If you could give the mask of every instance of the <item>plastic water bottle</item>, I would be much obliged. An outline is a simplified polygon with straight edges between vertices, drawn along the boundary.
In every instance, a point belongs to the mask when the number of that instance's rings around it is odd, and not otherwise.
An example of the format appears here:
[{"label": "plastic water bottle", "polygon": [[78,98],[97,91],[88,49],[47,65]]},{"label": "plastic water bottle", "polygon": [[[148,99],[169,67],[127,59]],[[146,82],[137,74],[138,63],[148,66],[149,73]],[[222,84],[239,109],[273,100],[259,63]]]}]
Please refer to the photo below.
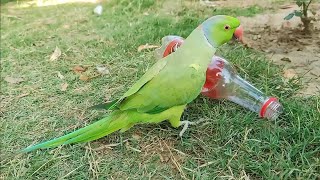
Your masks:
[{"label": "plastic water bottle", "polygon": [[[222,58],[217,56],[213,56],[212,60],[208,67],[206,74],[206,81],[202,89],[201,93],[206,96],[213,99],[225,99],[229,100],[246,108],[254,112],[258,113],[261,118],[266,118],[271,120],[275,120],[282,112],[282,107],[277,98],[267,96],[248,82],[239,76],[236,71],[228,61]],[[184,39],[178,36],[167,36],[162,39],[162,46],[156,50],[156,55],[159,59],[168,55],[174,52],[182,44]]]}]

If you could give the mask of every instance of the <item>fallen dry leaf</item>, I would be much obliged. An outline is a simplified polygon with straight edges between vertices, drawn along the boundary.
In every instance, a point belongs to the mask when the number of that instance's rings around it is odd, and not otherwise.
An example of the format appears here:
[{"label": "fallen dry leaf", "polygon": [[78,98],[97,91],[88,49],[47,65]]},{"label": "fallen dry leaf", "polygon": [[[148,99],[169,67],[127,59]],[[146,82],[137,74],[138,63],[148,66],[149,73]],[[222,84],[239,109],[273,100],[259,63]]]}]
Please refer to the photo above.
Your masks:
[{"label": "fallen dry leaf", "polygon": [[18,78],[14,77],[7,76],[3,79],[7,82],[13,84],[18,84],[24,81],[24,79],[22,78],[16,77]]},{"label": "fallen dry leaf", "polygon": [[289,9],[293,7],[293,5],[289,4],[290,5],[287,4],[285,5],[280,6],[280,9]]},{"label": "fallen dry leaf", "polygon": [[295,70],[293,69],[288,69],[284,70],[283,76],[288,79],[292,79],[293,77],[297,76],[297,74]]},{"label": "fallen dry leaf", "polygon": [[64,77],[58,70],[57,75],[60,79],[64,79]]},{"label": "fallen dry leaf", "polygon": [[58,59],[61,55],[62,54],[60,49],[56,46],[56,47],[50,58],[50,61],[54,61]]},{"label": "fallen dry leaf", "polygon": [[286,57],[284,57],[280,59],[282,61],[291,62],[290,58]]},{"label": "fallen dry leaf", "polygon": [[17,96],[17,98],[21,98],[29,95],[31,93],[23,93],[25,94],[21,94]]},{"label": "fallen dry leaf", "polygon": [[138,134],[136,133],[135,132],[132,136],[133,139],[138,140],[142,137]]},{"label": "fallen dry leaf", "polygon": [[138,52],[142,52],[140,51],[147,49],[153,49],[158,48],[160,47],[156,45],[152,45],[147,44],[143,45],[140,45],[138,48]]},{"label": "fallen dry leaf", "polygon": [[88,76],[84,75],[81,74],[79,78],[80,80],[84,81],[88,81],[90,78]]},{"label": "fallen dry leaf", "polygon": [[83,67],[79,65],[77,65],[73,67],[72,70],[76,73],[80,73],[85,72],[87,68]]},{"label": "fallen dry leaf", "polygon": [[102,74],[103,75],[111,73],[110,72],[106,66],[101,65],[97,65],[96,68],[98,73]]},{"label": "fallen dry leaf", "polygon": [[61,91],[66,91],[68,86],[68,84],[67,83],[63,83],[61,86]]}]

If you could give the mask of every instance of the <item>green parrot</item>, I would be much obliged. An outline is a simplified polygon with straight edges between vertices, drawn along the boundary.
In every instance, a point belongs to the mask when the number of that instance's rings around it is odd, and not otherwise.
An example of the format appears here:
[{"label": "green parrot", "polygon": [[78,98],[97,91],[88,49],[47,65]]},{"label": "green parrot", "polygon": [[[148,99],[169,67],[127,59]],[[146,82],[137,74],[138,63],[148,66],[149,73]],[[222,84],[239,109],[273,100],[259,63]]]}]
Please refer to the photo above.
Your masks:
[{"label": "green parrot", "polygon": [[86,142],[98,139],[118,130],[125,131],[137,124],[150,123],[157,123],[168,120],[172,126],[176,128],[183,124],[180,120],[180,118],[187,104],[194,100],[199,94],[205,82],[207,66],[210,62],[212,57],[219,46],[231,40],[234,35],[235,30],[240,26],[239,20],[230,16],[218,15],[210,18],[205,21],[194,30],[186,39],[181,47],[174,53],[155,63],[122,97],[107,104],[105,108],[112,111],[110,115],[90,125],[58,138],[23,149],[22,152],[27,152],[42,148],[50,148],[65,144],[78,143]]}]

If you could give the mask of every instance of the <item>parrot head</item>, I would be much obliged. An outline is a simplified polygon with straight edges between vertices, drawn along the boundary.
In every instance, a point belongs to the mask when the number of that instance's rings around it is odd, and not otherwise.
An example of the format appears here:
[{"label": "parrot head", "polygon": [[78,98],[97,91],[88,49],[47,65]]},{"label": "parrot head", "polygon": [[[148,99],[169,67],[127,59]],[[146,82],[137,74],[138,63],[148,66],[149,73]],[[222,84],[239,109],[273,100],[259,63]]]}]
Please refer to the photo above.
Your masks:
[{"label": "parrot head", "polygon": [[230,16],[222,15],[218,15],[210,18],[203,22],[201,26],[204,32],[204,34],[209,43],[214,47],[218,47],[223,44],[229,41],[234,37],[238,39],[242,39],[242,29],[240,25],[240,21],[236,18]]}]

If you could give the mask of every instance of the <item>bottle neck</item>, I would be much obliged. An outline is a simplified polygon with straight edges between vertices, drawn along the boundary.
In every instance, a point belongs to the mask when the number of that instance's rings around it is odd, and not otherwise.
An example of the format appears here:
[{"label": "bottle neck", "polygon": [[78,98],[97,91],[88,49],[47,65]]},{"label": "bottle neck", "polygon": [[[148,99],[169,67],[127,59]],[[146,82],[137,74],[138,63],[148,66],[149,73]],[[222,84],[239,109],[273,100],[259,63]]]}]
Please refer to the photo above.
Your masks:
[{"label": "bottle neck", "polygon": [[277,98],[265,96],[262,92],[250,84],[242,78],[240,76],[236,75],[233,80],[235,86],[230,96],[227,96],[227,99],[248,109],[254,112],[258,113],[261,118],[266,118],[270,120],[274,120],[280,115],[282,111],[282,107]]}]

